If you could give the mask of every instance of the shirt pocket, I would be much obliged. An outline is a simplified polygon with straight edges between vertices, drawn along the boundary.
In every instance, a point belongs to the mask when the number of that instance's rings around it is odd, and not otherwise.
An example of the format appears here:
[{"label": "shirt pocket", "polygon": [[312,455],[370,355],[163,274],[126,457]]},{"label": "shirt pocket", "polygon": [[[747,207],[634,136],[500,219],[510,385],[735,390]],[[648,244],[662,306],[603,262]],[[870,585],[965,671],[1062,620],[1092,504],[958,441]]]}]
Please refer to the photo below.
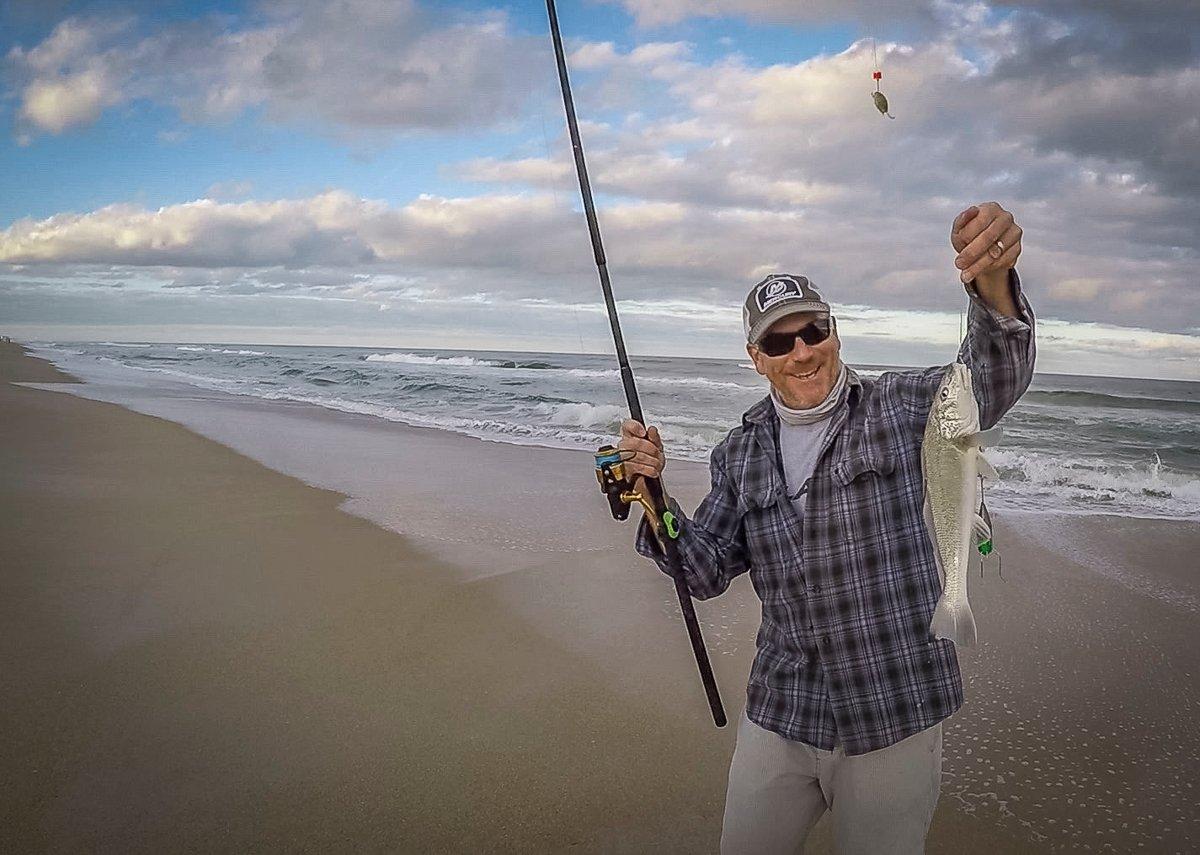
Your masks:
[{"label": "shirt pocket", "polygon": [[881,455],[862,455],[842,459],[836,463],[833,469],[834,480],[837,486],[833,493],[833,508],[839,520],[841,528],[849,539],[874,543],[902,527],[906,523],[905,502],[905,491],[903,479],[897,472],[894,457]]},{"label": "shirt pocket", "polygon": [[800,522],[794,510],[784,498],[782,490],[765,496],[748,506],[742,518],[747,547],[752,565],[756,568],[771,574],[781,573],[788,566],[797,564],[801,561]]}]

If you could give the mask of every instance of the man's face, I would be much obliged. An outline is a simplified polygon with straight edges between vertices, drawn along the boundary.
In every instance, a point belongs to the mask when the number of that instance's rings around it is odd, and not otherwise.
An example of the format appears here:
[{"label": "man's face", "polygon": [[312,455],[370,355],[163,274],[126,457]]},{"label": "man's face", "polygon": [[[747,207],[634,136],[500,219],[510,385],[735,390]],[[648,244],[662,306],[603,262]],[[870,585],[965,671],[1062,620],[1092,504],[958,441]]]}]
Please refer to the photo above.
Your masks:
[{"label": "man's face", "polygon": [[[813,346],[806,345],[802,339],[797,338],[791,351],[780,356],[769,356],[762,352],[757,345],[747,344],[747,350],[758,372],[767,378],[784,404],[792,409],[809,409],[821,403],[831,391],[840,371],[840,341],[837,335],[836,326],[831,317],[831,334],[825,341]],[[768,329],[767,333],[792,333],[801,329],[817,317],[816,313],[799,313],[782,318]]]}]

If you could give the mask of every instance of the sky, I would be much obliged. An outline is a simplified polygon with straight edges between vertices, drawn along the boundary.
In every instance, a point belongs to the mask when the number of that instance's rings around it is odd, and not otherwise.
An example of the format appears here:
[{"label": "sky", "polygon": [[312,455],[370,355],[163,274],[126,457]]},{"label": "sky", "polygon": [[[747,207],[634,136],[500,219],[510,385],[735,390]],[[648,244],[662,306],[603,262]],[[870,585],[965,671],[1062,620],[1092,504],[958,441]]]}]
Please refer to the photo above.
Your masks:
[{"label": "sky", "polygon": [[[1038,319],[1039,371],[1200,380],[1200,5],[1193,0],[804,0],[561,0],[559,9],[585,148],[629,353],[744,358],[740,306],[749,287],[773,271],[805,274],[834,307],[848,363],[928,366],[953,359],[967,303],[948,238],[953,217],[969,205],[996,200],[1025,230],[1017,270]],[[0,332],[24,340],[97,340],[316,344],[603,353],[613,350],[571,160],[544,3],[410,0],[224,2],[13,0],[0,5]],[[879,115],[870,98],[876,61],[895,120]]]}]

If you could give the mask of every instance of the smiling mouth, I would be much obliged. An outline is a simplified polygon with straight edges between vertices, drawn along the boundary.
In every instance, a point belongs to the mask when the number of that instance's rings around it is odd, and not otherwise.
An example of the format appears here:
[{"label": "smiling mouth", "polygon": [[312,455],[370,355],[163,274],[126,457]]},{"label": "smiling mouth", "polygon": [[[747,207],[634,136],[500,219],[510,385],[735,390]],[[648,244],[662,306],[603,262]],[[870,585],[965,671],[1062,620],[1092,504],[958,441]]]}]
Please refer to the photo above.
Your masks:
[{"label": "smiling mouth", "polygon": [[800,379],[810,379],[815,376],[818,372],[820,368],[815,369],[807,374],[797,375],[792,375]]}]

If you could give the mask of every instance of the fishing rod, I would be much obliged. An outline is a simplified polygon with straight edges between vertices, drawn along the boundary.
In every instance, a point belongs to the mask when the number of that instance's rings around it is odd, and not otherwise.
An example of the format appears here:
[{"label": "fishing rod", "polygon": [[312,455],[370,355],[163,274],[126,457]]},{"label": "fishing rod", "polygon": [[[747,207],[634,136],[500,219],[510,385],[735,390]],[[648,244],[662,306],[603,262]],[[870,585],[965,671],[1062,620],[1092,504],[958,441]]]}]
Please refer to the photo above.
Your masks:
[{"label": "fishing rod", "polygon": [[[680,533],[677,519],[670,510],[666,494],[660,479],[643,478],[644,494],[633,489],[625,476],[622,455],[613,446],[604,446],[596,452],[596,473],[602,489],[608,497],[614,518],[621,521],[627,518],[631,504],[636,502],[643,507],[665,556],[668,570],[674,582],[684,620],[715,724],[719,727],[726,726],[727,720],[686,581],[676,540]],[[619,363],[621,379],[632,418],[645,426],[645,422],[619,323],[577,122],[554,0],[546,0],[560,83],[577,174],[597,268]]]}]

